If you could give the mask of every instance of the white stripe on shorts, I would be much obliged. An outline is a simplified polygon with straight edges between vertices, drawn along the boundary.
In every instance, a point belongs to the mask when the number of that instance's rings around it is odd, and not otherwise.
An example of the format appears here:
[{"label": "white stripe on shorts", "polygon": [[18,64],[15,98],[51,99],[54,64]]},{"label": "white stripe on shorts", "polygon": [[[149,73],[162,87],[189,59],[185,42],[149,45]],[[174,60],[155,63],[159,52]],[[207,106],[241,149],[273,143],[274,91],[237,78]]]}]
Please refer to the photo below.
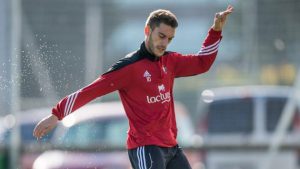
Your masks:
[{"label": "white stripe on shorts", "polygon": [[144,148],[145,148],[143,145],[142,147],[138,147],[137,152],[138,161],[139,169],[147,169],[146,164],[145,156],[145,152]]}]

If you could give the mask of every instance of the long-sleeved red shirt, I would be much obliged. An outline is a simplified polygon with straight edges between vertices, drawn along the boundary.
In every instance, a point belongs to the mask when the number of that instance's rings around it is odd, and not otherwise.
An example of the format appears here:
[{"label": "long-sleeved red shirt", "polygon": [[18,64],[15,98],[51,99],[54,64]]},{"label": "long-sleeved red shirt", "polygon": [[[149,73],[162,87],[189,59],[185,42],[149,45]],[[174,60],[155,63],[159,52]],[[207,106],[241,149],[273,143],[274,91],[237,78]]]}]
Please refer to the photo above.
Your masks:
[{"label": "long-sleeved red shirt", "polygon": [[167,52],[162,56],[158,58],[151,54],[147,50],[143,42],[139,50],[129,54],[124,58],[120,60],[115,64],[105,73],[89,85],[65,97],[53,108],[52,113],[57,116],[60,120],[85,104],[96,98],[114,91],[118,90],[120,98],[122,102],[127,116],[129,120],[129,128],[127,142],[127,148],[132,149],[140,146],[149,145],[155,145],[165,147],[171,147],[176,145],[177,130],[174,109],[173,86],[175,77],[182,77],[195,75],[203,73],[209,70],[215,59],[217,54],[218,48],[221,38],[221,32],[210,29],[200,51],[196,54],[184,55],[174,52]]}]

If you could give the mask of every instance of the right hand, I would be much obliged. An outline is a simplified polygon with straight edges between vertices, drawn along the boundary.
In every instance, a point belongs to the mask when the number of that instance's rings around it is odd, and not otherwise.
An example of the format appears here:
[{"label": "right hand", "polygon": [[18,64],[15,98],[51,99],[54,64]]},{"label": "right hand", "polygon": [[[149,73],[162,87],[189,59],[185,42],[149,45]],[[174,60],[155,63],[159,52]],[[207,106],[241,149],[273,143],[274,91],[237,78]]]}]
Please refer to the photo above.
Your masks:
[{"label": "right hand", "polygon": [[35,127],[33,132],[33,136],[34,136],[38,139],[42,138],[45,135],[50,131],[56,126],[58,122],[58,118],[54,115],[52,114],[48,116],[41,120]]},{"label": "right hand", "polygon": [[220,12],[216,13],[214,20],[214,23],[212,27],[215,31],[222,31],[223,27],[226,22],[227,18],[228,15],[232,13],[234,9],[233,6],[229,5],[225,11]]}]

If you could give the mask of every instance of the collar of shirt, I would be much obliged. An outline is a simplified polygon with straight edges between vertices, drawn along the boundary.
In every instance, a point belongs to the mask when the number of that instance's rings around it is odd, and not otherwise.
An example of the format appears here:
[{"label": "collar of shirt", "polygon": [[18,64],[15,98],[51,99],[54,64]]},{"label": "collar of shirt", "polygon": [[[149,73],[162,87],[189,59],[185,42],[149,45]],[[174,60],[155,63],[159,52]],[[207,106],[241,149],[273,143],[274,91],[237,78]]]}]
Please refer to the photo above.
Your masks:
[{"label": "collar of shirt", "polygon": [[[142,57],[146,57],[148,59],[152,61],[158,61],[159,59],[159,57],[157,57],[148,51],[145,45],[145,41],[144,40],[140,46],[139,52],[138,50],[140,56]],[[164,56],[166,53],[165,51]]]}]

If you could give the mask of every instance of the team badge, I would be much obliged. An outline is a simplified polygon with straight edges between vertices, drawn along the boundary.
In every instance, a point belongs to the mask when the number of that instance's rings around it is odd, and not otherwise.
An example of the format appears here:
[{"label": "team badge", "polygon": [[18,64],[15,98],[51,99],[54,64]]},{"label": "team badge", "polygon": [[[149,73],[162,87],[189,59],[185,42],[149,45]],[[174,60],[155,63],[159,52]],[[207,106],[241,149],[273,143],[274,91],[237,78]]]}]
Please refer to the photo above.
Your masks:
[{"label": "team badge", "polygon": [[164,65],[164,67],[162,67],[164,73],[167,74],[167,69]]},{"label": "team badge", "polygon": [[162,85],[159,85],[158,88],[159,93],[165,92],[165,87],[162,83]]}]

